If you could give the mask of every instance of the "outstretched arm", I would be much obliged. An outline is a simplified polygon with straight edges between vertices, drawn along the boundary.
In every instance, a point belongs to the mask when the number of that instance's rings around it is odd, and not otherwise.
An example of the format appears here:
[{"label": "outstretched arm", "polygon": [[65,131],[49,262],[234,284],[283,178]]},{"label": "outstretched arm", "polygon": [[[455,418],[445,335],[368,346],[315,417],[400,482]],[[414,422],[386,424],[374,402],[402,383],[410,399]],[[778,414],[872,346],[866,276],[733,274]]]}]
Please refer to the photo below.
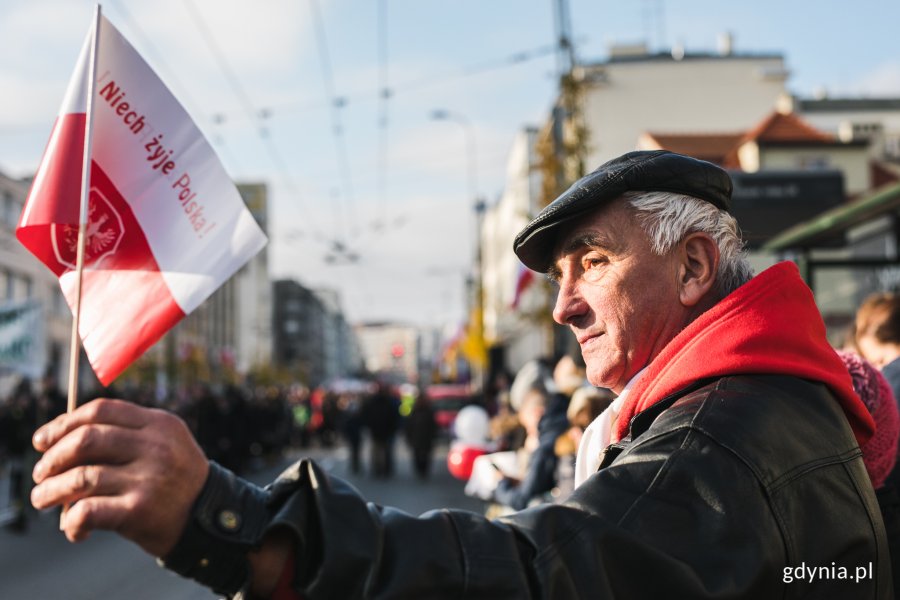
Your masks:
[{"label": "outstretched arm", "polygon": [[[780,570],[790,563],[766,491],[753,470],[731,452],[690,428],[667,430],[631,447],[575,491],[565,504],[541,506],[493,521],[467,511],[439,510],[416,517],[368,503],[348,484],[328,475],[312,461],[299,461],[266,488],[260,488],[205,459],[177,417],[106,400],[85,406],[39,430],[35,444],[47,453],[37,467],[34,503],[39,509],[74,501],[63,526],[69,539],[80,540],[96,528],[113,529],[164,560],[165,566],[226,595],[253,593],[282,598],[272,592],[281,577],[288,597],[298,593],[310,598],[416,597],[442,598],[672,597],[779,597],[786,594]],[[870,560],[870,548],[860,541],[856,558]],[[855,476],[866,477],[861,461],[853,454]],[[635,564],[654,577],[634,577]],[[826,466],[845,473],[847,466]]]},{"label": "outstretched arm", "polygon": [[[34,447],[45,455],[35,466],[33,475],[36,485],[32,492],[32,502],[37,510],[69,504],[60,526],[68,539],[74,542],[85,540],[94,529],[111,530],[134,542],[153,556],[164,557],[172,551],[184,531],[191,509],[207,480],[210,464],[183,421],[170,412],[145,408],[119,400],[96,400],[80,407],[72,413],[62,415],[40,428],[33,436]],[[266,596],[274,587],[292,547],[289,535],[274,531],[265,538],[264,543],[247,553],[254,591]]]}]

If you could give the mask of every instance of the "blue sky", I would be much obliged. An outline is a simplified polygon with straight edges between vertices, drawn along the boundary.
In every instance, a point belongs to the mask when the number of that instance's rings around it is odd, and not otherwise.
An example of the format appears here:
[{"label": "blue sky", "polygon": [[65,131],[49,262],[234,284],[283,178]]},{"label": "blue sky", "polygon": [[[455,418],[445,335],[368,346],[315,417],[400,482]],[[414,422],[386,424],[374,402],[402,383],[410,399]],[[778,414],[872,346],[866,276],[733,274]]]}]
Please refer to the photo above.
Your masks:
[{"label": "blue sky", "polygon": [[[475,141],[477,192],[491,203],[502,191],[506,158],[517,130],[543,121],[555,94],[554,20],[551,0],[261,0],[254,2],[231,0],[116,0],[103,3],[103,11],[171,88],[213,143],[230,175],[237,181],[264,181],[270,186],[270,262],[274,276],[296,278],[310,286],[338,289],[350,319],[393,319],[442,325],[462,317],[464,272],[471,256],[474,218],[470,209],[466,141],[470,133]],[[569,9],[578,58],[586,63],[605,59],[609,43],[647,42],[653,50],[680,44],[690,51],[715,51],[718,34],[731,32],[737,52],[783,53],[790,72],[789,89],[806,97],[823,88],[833,95],[900,96],[900,53],[892,42],[900,15],[900,3],[863,0],[852,3],[812,1],[635,0],[630,2],[570,0]],[[0,170],[15,177],[35,170],[90,21],[94,3],[83,0],[0,0],[0,35],[6,50],[0,58]],[[326,261],[336,240],[361,257],[354,265]],[[464,116],[470,127],[429,118],[436,108]],[[379,45],[379,10],[386,5],[387,44]],[[392,93],[385,115],[379,92],[385,81]]]}]

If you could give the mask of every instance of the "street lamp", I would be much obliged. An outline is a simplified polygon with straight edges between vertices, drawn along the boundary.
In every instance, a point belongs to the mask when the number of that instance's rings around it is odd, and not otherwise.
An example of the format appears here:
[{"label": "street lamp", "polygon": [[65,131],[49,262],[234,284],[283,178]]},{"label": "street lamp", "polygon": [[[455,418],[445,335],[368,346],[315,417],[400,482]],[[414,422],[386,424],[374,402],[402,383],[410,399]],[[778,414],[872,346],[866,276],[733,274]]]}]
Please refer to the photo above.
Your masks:
[{"label": "street lamp", "polygon": [[[473,208],[475,212],[475,266],[476,272],[473,303],[476,310],[474,314],[477,319],[477,327],[480,343],[484,344],[483,314],[483,293],[481,229],[483,216],[485,209],[485,202],[478,197],[477,182],[477,155],[474,130],[470,120],[463,115],[444,109],[434,109],[431,114],[431,119],[438,120],[451,121],[461,126],[466,136],[467,164],[467,177],[468,195],[473,204]],[[483,390],[486,371],[479,373],[479,385]]]},{"label": "street lamp", "polygon": [[475,201],[477,197],[477,155],[474,130],[470,120],[463,115],[455,112],[444,109],[434,109],[431,114],[431,118],[435,120],[451,121],[462,127],[466,137],[467,161],[467,185],[469,198]]}]

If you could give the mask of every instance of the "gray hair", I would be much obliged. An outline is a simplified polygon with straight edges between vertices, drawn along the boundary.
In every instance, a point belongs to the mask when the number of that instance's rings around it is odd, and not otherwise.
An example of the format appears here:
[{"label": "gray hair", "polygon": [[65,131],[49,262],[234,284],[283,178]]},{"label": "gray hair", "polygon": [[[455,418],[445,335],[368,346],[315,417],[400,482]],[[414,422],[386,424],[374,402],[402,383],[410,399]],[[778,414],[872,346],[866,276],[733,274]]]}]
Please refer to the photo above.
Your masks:
[{"label": "gray hair", "polygon": [[751,279],[754,274],[749,264],[738,224],[733,216],[706,201],[682,194],[658,191],[649,192],[632,191],[623,194],[623,198],[636,213],[638,221],[649,239],[653,252],[661,256],[667,253],[690,232],[706,232],[717,244],[720,256],[717,274],[718,291],[724,296],[730,293]]}]

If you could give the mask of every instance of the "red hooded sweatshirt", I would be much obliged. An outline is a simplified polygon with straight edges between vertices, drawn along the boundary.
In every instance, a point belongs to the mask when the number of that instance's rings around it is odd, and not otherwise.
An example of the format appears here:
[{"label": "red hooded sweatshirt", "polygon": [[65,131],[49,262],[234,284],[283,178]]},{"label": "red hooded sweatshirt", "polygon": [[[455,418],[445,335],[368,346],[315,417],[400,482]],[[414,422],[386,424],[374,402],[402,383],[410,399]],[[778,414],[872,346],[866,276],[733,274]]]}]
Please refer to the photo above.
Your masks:
[{"label": "red hooded sweatshirt", "polygon": [[611,436],[614,442],[620,440],[627,434],[630,421],[634,416],[670,395],[702,379],[730,375],[755,374],[772,374],[789,375],[826,384],[838,399],[860,446],[874,433],[874,423],[868,411],[853,389],[849,373],[826,339],[825,328],[811,291],[801,278],[794,262],[782,262],[764,271],[733,292],[686,327],[652,360],[625,400],[617,419]]}]

